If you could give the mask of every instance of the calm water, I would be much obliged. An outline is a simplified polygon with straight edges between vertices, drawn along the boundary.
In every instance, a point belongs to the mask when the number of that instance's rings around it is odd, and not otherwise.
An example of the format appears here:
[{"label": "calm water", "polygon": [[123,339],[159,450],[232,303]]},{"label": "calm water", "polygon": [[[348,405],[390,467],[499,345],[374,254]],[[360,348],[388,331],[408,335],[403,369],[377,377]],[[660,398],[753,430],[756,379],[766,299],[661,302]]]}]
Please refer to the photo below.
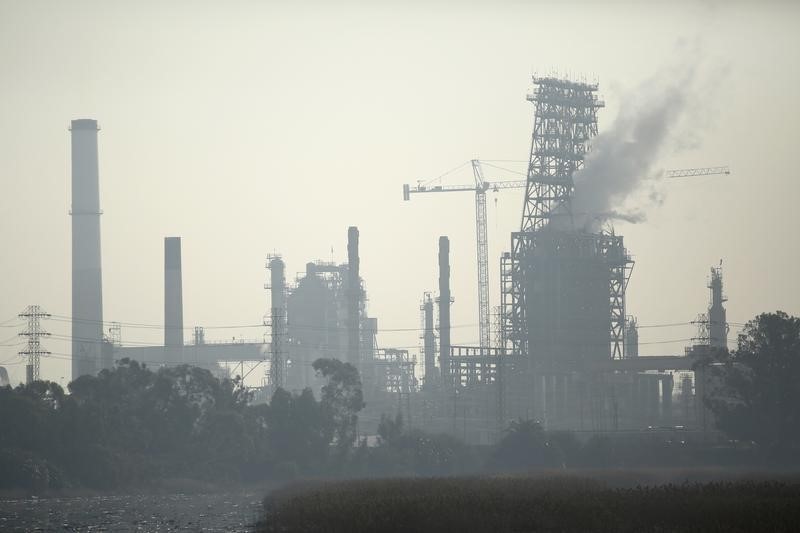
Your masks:
[{"label": "calm water", "polygon": [[263,493],[236,493],[207,494],[137,495],[58,498],[36,498],[9,500],[0,500],[0,531],[61,531],[165,531],[243,532],[252,530],[250,526],[259,518]]}]

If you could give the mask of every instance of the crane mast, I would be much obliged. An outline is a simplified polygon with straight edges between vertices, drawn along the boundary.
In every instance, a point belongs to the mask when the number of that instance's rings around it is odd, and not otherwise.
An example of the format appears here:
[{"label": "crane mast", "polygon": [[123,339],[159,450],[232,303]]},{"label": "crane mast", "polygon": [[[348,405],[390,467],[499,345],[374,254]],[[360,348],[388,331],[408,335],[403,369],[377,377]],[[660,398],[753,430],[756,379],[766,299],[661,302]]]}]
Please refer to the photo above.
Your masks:
[{"label": "crane mast", "polygon": [[486,190],[498,191],[502,189],[523,188],[527,185],[525,180],[490,182],[485,180],[480,160],[475,159],[471,161],[474,178],[474,184],[455,185],[436,185],[432,186],[420,184],[414,187],[407,184],[403,184],[403,199],[409,201],[411,194],[424,193],[451,192],[462,192],[469,191],[475,193],[476,246],[478,283],[478,303],[479,310],[478,317],[480,346],[484,348],[490,347],[491,332],[490,301],[489,293],[488,240],[486,200]]},{"label": "crane mast", "polygon": [[723,174],[728,175],[730,174],[730,170],[728,166],[719,166],[717,167],[694,168],[682,169],[668,170],[664,172],[664,177],[669,178],[692,177],[700,176],[717,175]]},{"label": "crane mast", "polygon": [[488,348],[490,344],[490,314],[488,260],[488,241],[486,203],[486,186],[481,165],[479,160],[471,160],[475,181],[475,202],[477,249],[478,279],[479,323],[480,348]]}]

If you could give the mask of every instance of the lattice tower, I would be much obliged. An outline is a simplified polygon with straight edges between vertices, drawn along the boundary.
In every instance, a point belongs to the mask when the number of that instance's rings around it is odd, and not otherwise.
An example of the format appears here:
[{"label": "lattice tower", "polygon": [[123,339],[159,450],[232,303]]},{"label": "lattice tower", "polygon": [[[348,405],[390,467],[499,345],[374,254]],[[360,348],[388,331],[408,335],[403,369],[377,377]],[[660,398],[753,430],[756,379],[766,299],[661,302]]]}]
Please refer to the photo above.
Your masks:
[{"label": "lattice tower", "polygon": [[573,189],[573,173],[582,168],[588,140],[597,134],[597,109],[605,105],[595,94],[598,88],[597,84],[589,84],[547,77],[533,77],[534,91],[526,98],[535,104],[535,114],[521,227],[521,231],[536,231],[546,226],[554,213],[565,214],[571,219],[571,196]]},{"label": "lattice tower", "polygon": [[21,313],[17,316],[27,319],[27,328],[19,335],[27,338],[27,345],[26,349],[19,352],[20,355],[27,356],[28,361],[27,365],[26,382],[29,383],[40,380],[40,357],[48,355],[52,352],[43,349],[41,345],[41,337],[51,335],[42,329],[41,320],[52,315],[43,311],[39,305],[30,305]]}]

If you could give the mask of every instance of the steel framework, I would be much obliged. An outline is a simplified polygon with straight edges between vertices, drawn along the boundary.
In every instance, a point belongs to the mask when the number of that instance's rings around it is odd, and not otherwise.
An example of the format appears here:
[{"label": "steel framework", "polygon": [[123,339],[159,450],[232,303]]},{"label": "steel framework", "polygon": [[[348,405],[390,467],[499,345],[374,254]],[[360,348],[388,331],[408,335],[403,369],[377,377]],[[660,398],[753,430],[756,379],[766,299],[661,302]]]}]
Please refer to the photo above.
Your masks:
[{"label": "steel framework", "polygon": [[502,328],[504,345],[510,353],[530,354],[529,337],[527,318],[526,283],[536,275],[536,257],[542,255],[539,250],[546,247],[546,253],[589,261],[598,261],[607,269],[608,277],[609,351],[611,359],[622,359],[624,354],[625,308],[625,293],[632,271],[633,263],[624,246],[623,238],[611,232],[592,234],[568,231],[538,231],[534,232],[516,232],[512,234],[513,252],[501,256]]},{"label": "steel framework", "polygon": [[399,412],[404,412],[407,422],[411,423],[411,394],[418,390],[418,381],[415,375],[416,357],[410,356],[407,349],[376,349],[373,361],[377,386],[379,390],[389,394],[397,394]]},{"label": "steel framework", "polygon": [[43,349],[41,345],[41,337],[51,335],[42,329],[41,324],[41,319],[50,317],[51,315],[43,311],[39,305],[30,305],[23,312],[18,315],[21,318],[27,319],[27,326],[25,330],[18,335],[27,337],[27,348],[19,352],[20,355],[27,356],[26,377],[26,383],[31,383],[40,379],[40,357],[48,355],[52,352]]},{"label": "steel framework", "polygon": [[696,177],[700,176],[717,175],[723,174],[728,176],[730,173],[730,168],[727,166],[721,166],[717,167],[693,168],[668,170],[664,172],[664,177],[667,178]]},{"label": "steel framework", "polygon": [[536,231],[545,227],[554,213],[564,211],[571,218],[570,198],[573,190],[573,173],[582,168],[588,140],[597,134],[597,109],[605,105],[596,95],[597,84],[580,83],[548,77],[533,77],[534,90],[526,99],[535,104],[535,118],[530,151],[525,199],[522,218],[521,232]]},{"label": "steel framework", "polygon": [[472,159],[472,164],[476,187],[476,225],[478,280],[479,326],[479,341],[481,347],[489,347],[490,343],[489,286],[488,261],[488,239],[485,188],[486,184],[480,162]]},{"label": "steel framework", "polygon": [[[521,227],[521,231],[512,233],[511,252],[501,256],[501,330],[502,346],[512,353],[530,356],[529,335],[526,315],[530,302],[526,302],[526,285],[535,275],[537,248],[544,242],[549,253],[557,257],[573,257],[601,263],[607,268],[608,300],[609,355],[613,359],[623,359],[625,322],[625,292],[633,264],[624,247],[622,237],[614,235],[613,231],[591,234],[575,231],[571,202],[574,189],[573,174],[583,168],[589,140],[597,134],[597,109],[605,105],[596,95],[598,85],[546,77],[533,80],[535,89],[526,99],[536,106]],[[555,216],[559,217],[559,224],[550,224]]]}]

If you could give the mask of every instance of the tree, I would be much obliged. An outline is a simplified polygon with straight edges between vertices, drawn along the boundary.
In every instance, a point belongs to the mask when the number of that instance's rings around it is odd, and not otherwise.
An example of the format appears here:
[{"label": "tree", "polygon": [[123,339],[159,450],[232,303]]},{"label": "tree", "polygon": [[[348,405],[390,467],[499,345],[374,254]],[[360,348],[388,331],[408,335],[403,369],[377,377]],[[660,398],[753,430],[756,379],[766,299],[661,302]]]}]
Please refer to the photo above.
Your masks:
[{"label": "tree", "polygon": [[538,422],[531,420],[520,420],[512,421],[502,440],[498,442],[493,452],[490,464],[496,468],[503,470],[526,469],[538,467],[560,466],[561,462],[558,451],[549,442],[546,432]]},{"label": "tree", "polygon": [[394,417],[382,413],[378,428],[379,446],[373,449],[369,463],[373,473],[396,476],[419,475],[452,475],[462,471],[470,464],[474,464],[464,443],[451,435],[427,433],[419,429],[405,428],[402,415],[399,411]]},{"label": "tree", "polygon": [[341,453],[346,453],[355,441],[358,418],[357,414],[365,405],[363,398],[362,385],[358,371],[352,364],[335,359],[326,359],[322,358],[315,361],[312,366],[317,373],[327,379],[327,383],[322,387],[321,403],[333,420],[335,444]]},{"label": "tree", "polygon": [[323,463],[333,434],[332,421],[320,403],[316,401],[311,390],[307,387],[298,395],[294,395],[278,387],[273,396],[265,414],[269,447],[274,463],[292,464],[303,470],[311,470]]},{"label": "tree", "polygon": [[800,319],[779,311],[759,315],[747,323],[739,337],[737,349],[731,352],[718,354],[717,362],[709,366],[710,384],[710,394],[705,402],[714,414],[717,427],[733,438],[753,441],[772,449],[786,449],[800,445]]},{"label": "tree", "polygon": [[404,425],[402,413],[398,411],[394,418],[385,414],[382,414],[377,430],[377,431],[381,444],[386,444],[390,445],[396,443],[404,435]]}]

